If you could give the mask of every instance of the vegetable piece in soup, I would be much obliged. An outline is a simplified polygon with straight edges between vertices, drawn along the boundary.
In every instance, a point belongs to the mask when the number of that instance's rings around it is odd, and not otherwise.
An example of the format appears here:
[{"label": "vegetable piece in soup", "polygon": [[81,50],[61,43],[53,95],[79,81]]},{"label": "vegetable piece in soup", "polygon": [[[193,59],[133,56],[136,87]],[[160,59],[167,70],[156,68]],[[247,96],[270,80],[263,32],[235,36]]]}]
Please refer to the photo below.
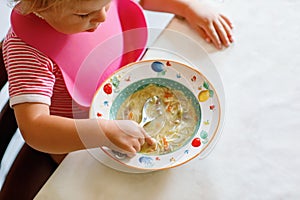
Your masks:
[{"label": "vegetable piece in soup", "polygon": [[[186,97],[182,91],[172,89],[154,84],[150,84],[146,86],[130,95],[122,104],[117,114],[117,119],[128,119],[136,121],[138,124],[142,119],[142,109],[147,99],[156,96],[160,98],[161,105],[154,105],[147,108],[147,114],[151,116],[157,116],[154,120],[144,125],[144,128],[149,135],[158,141],[155,145],[151,146],[146,143],[143,145],[140,153],[159,155],[175,151],[187,143],[193,135],[195,131],[198,120],[199,120],[191,100]],[[160,107],[160,115],[156,114],[158,106]]]}]

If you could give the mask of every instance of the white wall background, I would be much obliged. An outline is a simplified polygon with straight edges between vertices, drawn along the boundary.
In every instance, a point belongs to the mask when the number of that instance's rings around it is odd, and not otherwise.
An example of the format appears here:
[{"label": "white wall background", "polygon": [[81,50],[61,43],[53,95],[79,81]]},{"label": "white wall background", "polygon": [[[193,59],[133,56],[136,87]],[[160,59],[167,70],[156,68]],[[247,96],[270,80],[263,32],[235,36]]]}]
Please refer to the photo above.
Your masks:
[{"label": "white wall background", "polygon": [[8,0],[0,0],[0,38],[2,39],[5,35],[7,31],[9,28],[9,15],[11,10],[11,6],[10,8]]}]

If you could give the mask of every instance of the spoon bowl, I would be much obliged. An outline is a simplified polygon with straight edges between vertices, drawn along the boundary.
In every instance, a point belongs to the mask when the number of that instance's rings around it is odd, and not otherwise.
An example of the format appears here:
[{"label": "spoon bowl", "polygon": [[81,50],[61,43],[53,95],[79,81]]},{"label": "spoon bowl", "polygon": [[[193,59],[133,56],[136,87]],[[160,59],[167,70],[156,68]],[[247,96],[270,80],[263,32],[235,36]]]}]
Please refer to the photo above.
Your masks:
[{"label": "spoon bowl", "polygon": [[142,111],[142,118],[139,124],[143,127],[147,124],[163,114],[163,111],[161,99],[157,96],[153,96],[153,97],[148,98],[144,104]]}]

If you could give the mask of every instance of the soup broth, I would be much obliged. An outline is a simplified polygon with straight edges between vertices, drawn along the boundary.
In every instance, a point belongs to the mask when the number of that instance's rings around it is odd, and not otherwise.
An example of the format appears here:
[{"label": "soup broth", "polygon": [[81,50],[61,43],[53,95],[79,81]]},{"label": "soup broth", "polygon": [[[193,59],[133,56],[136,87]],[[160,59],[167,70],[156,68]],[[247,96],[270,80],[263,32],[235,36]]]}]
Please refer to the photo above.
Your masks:
[{"label": "soup broth", "polygon": [[147,110],[147,115],[157,117],[152,121],[144,125],[146,132],[157,141],[155,145],[151,146],[146,143],[142,146],[140,153],[147,154],[164,154],[172,152],[178,149],[187,143],[194,133],[199,119],[191,100],[186,97],[182,91],[168,88],[168,87],[161,86],[154,84],[150,84],[146,86],[130,95],[121,105],[116,117],[118,119],[129,119],[140,123],[142,119],[142,113],[143,107],[147,99],[157,96],[161,101],[152,104]]}]

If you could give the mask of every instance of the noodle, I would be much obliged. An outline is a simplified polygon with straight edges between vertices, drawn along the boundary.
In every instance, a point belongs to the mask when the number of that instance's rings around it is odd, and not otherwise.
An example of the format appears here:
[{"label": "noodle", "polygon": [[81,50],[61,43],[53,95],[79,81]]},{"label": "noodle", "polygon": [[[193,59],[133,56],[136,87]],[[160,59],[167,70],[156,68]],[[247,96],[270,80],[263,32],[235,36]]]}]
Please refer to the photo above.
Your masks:
[{"label": "noodle", "polygon": [[[148,134],[158,141],[155,146],[149,146],[146,142],[142,147],[140,153],[149,154],[165,154],[177,150],[188,142],[194,132],[198,121],[198,117],[191,101],[181,91],[153,84],[150,84],[130,95],[122,104],[117,113],[117,119],[128,119],[133,120],[139,123],[142,118],[142,109],[147,99],[152,97],[157,96],[161,99],[162,104],[154,104],[147,109],[147,114],[150,116],[157,116],[154,120],[145,125],[144,128]],[[158,109],[162,113],[158,114]]]}]

